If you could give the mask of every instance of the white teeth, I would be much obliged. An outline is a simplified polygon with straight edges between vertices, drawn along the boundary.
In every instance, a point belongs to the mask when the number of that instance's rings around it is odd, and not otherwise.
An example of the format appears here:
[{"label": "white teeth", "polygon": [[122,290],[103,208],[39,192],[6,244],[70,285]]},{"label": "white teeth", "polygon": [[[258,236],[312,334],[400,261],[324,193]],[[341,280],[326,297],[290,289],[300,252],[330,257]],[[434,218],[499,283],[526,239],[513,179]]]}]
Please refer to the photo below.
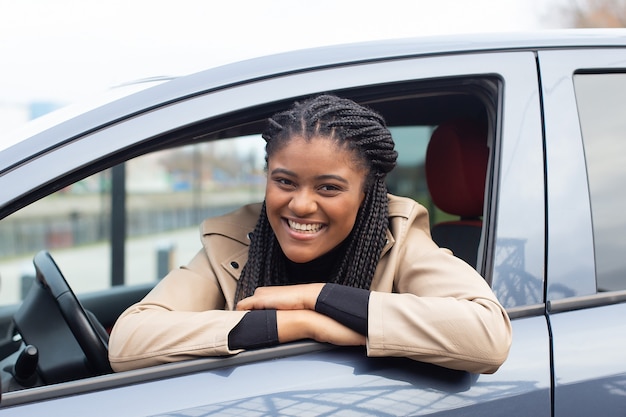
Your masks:
[{"label": "white teeth", "polygon": [[322,224],[302,224],[289,220],[288,221],[289,227],[294,230],[301,232],[314,233],[318,231],[322,228]]}]

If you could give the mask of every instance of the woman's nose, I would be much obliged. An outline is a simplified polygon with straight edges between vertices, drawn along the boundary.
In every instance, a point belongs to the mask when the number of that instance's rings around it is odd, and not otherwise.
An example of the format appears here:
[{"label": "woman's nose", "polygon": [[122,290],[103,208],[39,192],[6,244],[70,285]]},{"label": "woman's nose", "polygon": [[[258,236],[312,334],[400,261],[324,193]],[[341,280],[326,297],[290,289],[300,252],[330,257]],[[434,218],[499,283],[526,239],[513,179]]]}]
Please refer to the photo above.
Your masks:
[{"label": "woman's nose", "polygon": [[289,208],[295,215],[303,217],[316,211],[317,209],[317,204],[315,200],[315,196],[310,192],[302,190],[293,194],[292,198],[289,204]]}]

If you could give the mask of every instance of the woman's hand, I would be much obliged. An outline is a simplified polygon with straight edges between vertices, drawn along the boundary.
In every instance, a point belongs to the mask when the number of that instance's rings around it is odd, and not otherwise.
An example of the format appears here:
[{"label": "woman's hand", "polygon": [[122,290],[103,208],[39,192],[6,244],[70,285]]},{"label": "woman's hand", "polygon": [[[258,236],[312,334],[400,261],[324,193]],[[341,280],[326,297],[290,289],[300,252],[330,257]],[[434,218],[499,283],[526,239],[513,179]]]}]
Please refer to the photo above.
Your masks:
[{"label": "woman's hand", "polygon": [[325,283],[306,284],[281,286],[260,287],[256,289],[253,295],[240,301],[236,306],[236,310],[252,310],[271,309],[276,310],[277,324],[279,342],[283,343],[305,339],[312,339],[320,342],[346,346],[365,345],[365,336],[360,334],[332,319],[315,311],[315,303]]},{"label": "woman's hand", "polygon": [[317,299],[325,283],[313,283],[311,284],[304,284],[284,286],[278,286],[260,287],[256,289],[253,295],[242,300],[236,306],[236,310],[259,310],[264,309],[287,310],[314,310]]},{"label": "woman's hand", "polygon": [[276,312],[279,343],[283,343],[305,339],[311,339],[325,343],[330,343],[335,345],[348,346],[365,345],[365,337],[357,332],[322,314],[309,310],[280,310]]}]

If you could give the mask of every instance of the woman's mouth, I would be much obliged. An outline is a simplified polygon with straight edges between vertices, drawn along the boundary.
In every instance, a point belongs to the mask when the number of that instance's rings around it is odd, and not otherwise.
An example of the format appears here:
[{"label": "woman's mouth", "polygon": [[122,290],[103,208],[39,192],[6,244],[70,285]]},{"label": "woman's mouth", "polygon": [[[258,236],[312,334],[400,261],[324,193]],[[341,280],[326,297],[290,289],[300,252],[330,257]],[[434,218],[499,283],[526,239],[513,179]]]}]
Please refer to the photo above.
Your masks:
[{"label": "woman's mouth", "polygon": [[300,223],[287,219],[288,224],[290,229],[299,233],[307,233],[312,234],[317,232],[321,230],[324,226],[324,225],[320,223]]}]

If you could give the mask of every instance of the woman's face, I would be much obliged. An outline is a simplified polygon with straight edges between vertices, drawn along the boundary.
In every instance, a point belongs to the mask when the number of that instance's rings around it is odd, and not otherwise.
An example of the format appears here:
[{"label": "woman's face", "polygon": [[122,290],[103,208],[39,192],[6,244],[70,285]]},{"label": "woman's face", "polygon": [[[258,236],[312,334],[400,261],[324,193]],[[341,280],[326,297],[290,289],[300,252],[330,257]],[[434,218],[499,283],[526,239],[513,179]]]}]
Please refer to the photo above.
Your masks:
[{"label": "woman's face", "polygon": [[332,250],[346,238],[353,228],[358,210],[364,198],[363,188],[366,171],[355,163],[352,151],[338,146],[333,140],[323,137],[313,137],[309,142],[300,137],[294,137],[283,147],[276,151],[268,160],[268,172],[266,192],[266,209],[270,224],[285,255],[293,262],[302,263],[310,261]]}]

